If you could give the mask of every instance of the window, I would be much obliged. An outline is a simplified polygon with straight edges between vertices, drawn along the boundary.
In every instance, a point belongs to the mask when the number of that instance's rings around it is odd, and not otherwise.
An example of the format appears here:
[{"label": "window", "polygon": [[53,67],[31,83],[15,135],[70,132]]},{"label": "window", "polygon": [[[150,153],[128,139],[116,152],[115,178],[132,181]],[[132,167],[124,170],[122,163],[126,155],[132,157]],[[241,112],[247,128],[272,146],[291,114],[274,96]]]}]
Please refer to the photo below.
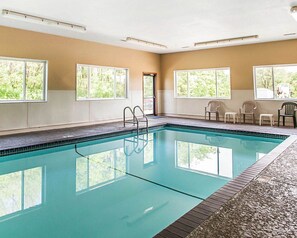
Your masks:
[{"label": "window", "polygon": [[254,79],[255,95],[255,99],[297,99],[297,65],[276,65],[274,66],[258,66],[254,67]]},{"label": "window", "polygon": [[37,168],[28,169],[23,171],[19,171],[11,173],[0,175],[0,219],[5,216],[11,214],[18,212],[41,205],[43,201],[43,167],[35,167]]},{"label": "window", "polygon": [[22,59],[4,58],[0,58],[0,102],[23,101],[46,101],[46,94],[47,62],[43,61]]},{"label": "window", "polygon": [[175,97],[198,98],[224,98],[231,99],[230,78],[230,68],[221,68],[219,69],[212,69],[190,70],[179,70],[174,72],[175,76]]},{"label": "window", "polygon": [[105,67],[95,66],[81,65],[77,65],[77,100],[92,99],[105,99],[126,98],[127,92],[128,69],[120,68]]}]

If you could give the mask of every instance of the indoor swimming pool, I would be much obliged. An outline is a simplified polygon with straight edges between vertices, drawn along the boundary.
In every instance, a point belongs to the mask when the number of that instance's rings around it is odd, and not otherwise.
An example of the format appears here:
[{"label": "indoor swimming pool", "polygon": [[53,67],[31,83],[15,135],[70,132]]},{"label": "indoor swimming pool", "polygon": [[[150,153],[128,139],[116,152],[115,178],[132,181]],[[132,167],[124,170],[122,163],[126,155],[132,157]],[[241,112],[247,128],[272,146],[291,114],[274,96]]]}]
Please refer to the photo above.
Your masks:
[{"label": "indoor swimming pool", "polygon": [[28,237],[61,238],[133,237],[152,237],[176,220],[264,156],[280,144],[283,140],[274,138],[233,134],[166,127],[161,129],[154,130],[147,134],[120,136],[30,152],[0,157],[0,229],[1,237],[10,238]]}]

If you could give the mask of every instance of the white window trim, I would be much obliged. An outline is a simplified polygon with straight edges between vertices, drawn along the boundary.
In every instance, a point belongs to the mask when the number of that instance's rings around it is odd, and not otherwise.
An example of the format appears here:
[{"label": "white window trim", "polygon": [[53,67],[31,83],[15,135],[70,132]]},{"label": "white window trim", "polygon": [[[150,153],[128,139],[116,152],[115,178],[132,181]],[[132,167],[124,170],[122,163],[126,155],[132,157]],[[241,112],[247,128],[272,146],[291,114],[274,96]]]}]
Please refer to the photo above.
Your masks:
[{"label": "white window trim", "polygon": [[[174,70],[174,98],[179,99],[197,99],[214,100],[218,99],[223,100],[230,100],[232,99],[231,80],[231,68],[229,67],[223,67],[221,68],[208,68],[198,69],[194,69],[186,70],[188,69],[180,70]],[[215,70],[216,73],[216,70],[229,70],[230,74],[230,97],[190,97],[189,94],[189,80],[187,80],[187,89],[188,95],[186,96],[178,96],[177,93],[177,82],[176,73],[178,72],[182,72],[201,71],[206,71],[209,70]],[[217,82],[216,84],[216,91],[217,89]]]},{"label": "white window trim", "polygon": [[[78,101],[100,101],[117,100],[124,100],[129,99],[129,68],[125,68],[108,66],[103,66],[88,64],[76,64],[76,72],[75,76],[76,78],[75,83],[76,81],[75,94],[75,100]],[[78,98],[77,93],[77,87],[78,83],[77,76],[77,71],[79,66],[85,67],[104,68],[117,70],[118,69],[125,70],[127,71],[127,75],[125,92],[126,96],[121,98],[117,97],[109,98],[82,98]],[[90,75],[89,75],[88,76],[88,97],[89,95],[90,87],[89,89],[90,81]],[[115,78],[114,80],[114,96],[116,92],[115,89]],[[88,71],[88,75],[89,73]]]},{"label": "white window trim", "polygon": [[[47,98],[48,94],[47,95],[48,87],[48,61],[46,60],[31,59],[25,58],[4,57],[3,57],[1,55],[0,60],[4,60],[19,61],[26,63],[27,62],[36,62],[43,63],[44,65],[43,87],[43,100],[28,100],[24,99],[18,100],[11,99],[13,100],[6,100],[8,99],[2,100],[0,98],[0,104],[3,103],[7,104],[8,103],[42,103],[47,102]],[[24,96],[25,98],[26,88],[26,84],[25,79],[23,83]],[[24,72],[24,76],[25,78],[25,74]],[[26,68],[23,69],[26,70]]]},{"label": "white window trim", "polygon": [[261,65],[253,66],[253,75],[254,93],[254,100],[259,101],[296,101],[297,99],[297,98],[275,98],[274,89],[274,77],[273,72],[272,72],[273,78],[273,98],[257,98],[256,78],[256,72],[255,72],[257,68],[270,67],[272,67],[272,69],[273,71],[273,67],[279,67],[293,66],[297,66],[297,64],[276,64],[274,65]]}]

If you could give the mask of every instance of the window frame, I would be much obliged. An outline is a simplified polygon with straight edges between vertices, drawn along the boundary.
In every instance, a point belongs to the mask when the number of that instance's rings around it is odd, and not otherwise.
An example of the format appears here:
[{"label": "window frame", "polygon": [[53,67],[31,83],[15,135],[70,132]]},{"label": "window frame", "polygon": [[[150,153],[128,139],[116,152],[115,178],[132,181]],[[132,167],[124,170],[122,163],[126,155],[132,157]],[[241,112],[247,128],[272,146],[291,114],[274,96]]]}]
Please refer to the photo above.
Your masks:
[{"label": "window frame", "polygon": [[[88,101],[115,100],[124,100],[129,99],[129,68],[125,68],[109,66],[104,66],[88,64],[78,64],[80,63],[76,64],[76,71],[75,78],[76,76],[75,83],[76,81],[75,94],[75,100],[78,101]],[[90,91],[89,84],[90,86],[90,74],[88,70],[88,97],[86,98],[78,98],[77,92],[78,80],[77,75],[78,71],[78,67],[80,67],[81,66],[91,68],[91,67],[96,68],[100,68],[111,69],[118,70],[116,69],[126,70],[127,74],[126,83],[125,93],[125,97],[119,98],[115,97],[111,98],[91,98],[89,97]],[[114,77],[114,83],[113,92],[115,96],[116,94],[116,88],[115,90],[116,81]]]},{"label": "window frame", "polygon": [[[273,67],[281,67],[292,66],[296,66],[297,68],[297,63],[295,64],[284,64],[266,65],[261,65],[253,66],[253,75],[254,93],[254,100],[259,101],[296,101],[297,99],[297,98],[275,98],[275,89],[274,76]],[[256,69],[259,68],[264,68],[267,67],[271,67],[272,69],[272,77],[273,83],[272,81],[273,91],[273,98],[257,98],[256,77]]]},{"label": "window frame", "polygon": [[26,63],[29,62],[35,62],[42,63],[44,64],[43,81],[43,99],[41,100],[29,100],[25,99],[17,100],[13,99],[11,100],[3,99],[5,100],[0,99],[0,104],[3,103],[3,104],[8,103],[40,103],[47,102],[48,100],[48,92],[47,94],[48,88],[48,60],[31,59],[27,58],[6,57],[1,56],[0,55],[0,60],[17,61],[23,62],[24,64],[23,86],[23,95],[25,98],[26,92]]},{"label": "window frame", "polygon": [[[219,68],[211,68],[193,69],[173,70],[174,78],[174,98],[179,99],[200,99],[213,100],[217,99],[224,100],[230,100],[232,99],[231,80],[231,67],[223,67]],[[187,96],[178,96],[177,91],[177,80],[176,73],[179,72],[183,72],[202,71],[206,71],[209,70],[215,70],[216,80],[216,86],[215,84],[216,90],[216,95],[217,93],[218,86],[217,83],[217,75],[216,71],[219,70],[229,70],[230,74],[230,79],[229,77],[230,83],[230,97],[217,97],[217,95],[214,97],[191,97],[189,96],[190,92],[189,87],[189,80],[187,80]]]}]

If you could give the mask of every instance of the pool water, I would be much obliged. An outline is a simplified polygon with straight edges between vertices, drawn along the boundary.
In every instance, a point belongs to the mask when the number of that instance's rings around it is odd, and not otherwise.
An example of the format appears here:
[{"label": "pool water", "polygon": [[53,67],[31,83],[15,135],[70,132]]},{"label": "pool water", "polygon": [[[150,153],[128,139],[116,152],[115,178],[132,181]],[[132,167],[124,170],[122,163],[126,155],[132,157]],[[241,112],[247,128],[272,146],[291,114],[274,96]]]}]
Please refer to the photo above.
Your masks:
[{"label": "pool water", "polygon": [[238,175],[278,145],[283,140],[277,139],[200,131],[175,129],[160,129],[146,135],[124,137],[124,136],[105,139],[8,156],[0,158],[0,231],[1,237],[10,238],[28,237],[63,238],[132,237],[152,237],[198,204],[230,180]]}]

